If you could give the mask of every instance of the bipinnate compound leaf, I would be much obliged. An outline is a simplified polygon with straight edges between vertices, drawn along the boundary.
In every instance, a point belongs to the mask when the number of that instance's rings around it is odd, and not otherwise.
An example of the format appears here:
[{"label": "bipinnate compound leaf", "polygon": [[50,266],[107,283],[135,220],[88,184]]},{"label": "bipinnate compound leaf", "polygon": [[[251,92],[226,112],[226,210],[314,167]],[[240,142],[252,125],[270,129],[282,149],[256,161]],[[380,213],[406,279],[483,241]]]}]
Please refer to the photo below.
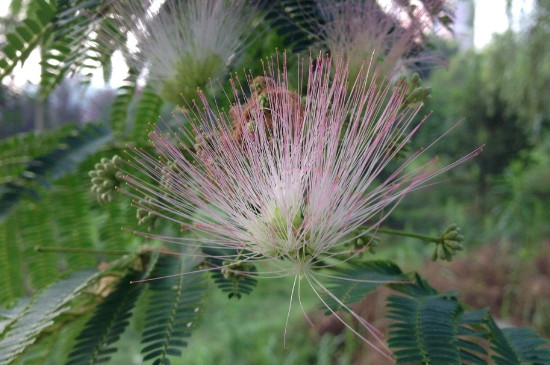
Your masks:
[{"label": "bipinnate compound leaf", "polygon": [[508,365],[525,364],[546,365],[550,364],[550,354],[549,341],[538,336],[532,328],[522,327],[524,328],[508,328],[500,329],[491,317],[487,315],[487,326],[490,331],[490,346],[494,353],[491,357],[492,361],[497,365]]},{"label": "bipinnate compound leaf", "polygon": [[447,293],[439,293],[416,274],[412,284],[391,284],[388,285],[401,294],[388,297],[387,317],[395,322],[389,325],[390,330],[388,344],[394,353],[396,364],[443,364],[476,365],[492,364],[499,365],[550,365],[550,342],[540,337],[530,328],[510,328],[500,329],[487,309],[466,312],[454,295]]},{"label": "bipinnate compound leaf", "polygon": [[411,298],[399,295],[395,295],[388,298],[388,312],[387,317],[396,321],[390,325],[390,333],[388,344],[392,349],[397,358],[397,364],[419,363],[424,364],[460,364],[460,357],[457,340],[457,318],[460,311],[460,305],[456,300],[440,295],[433,295],[417,298]]},{"label": "bipinnate compound leaf", "polygon": [[10,74],[17,65],[22,64],[26,61],[30,54],[41,42],[51,29],[53,25],[52,20],[55,14],[55,7],[51,2],[43,0],[31,0],[29,6],[29,10],[32,6],[33,11],[29,11],[26,18],[14,29],[15,30],[5,35],[6,41],[1,52],[0,63],[0,81],[6,76]]},{"label": "bipinnate compound leaf", "polygon": [[21,302],[13,309],[8,312],[0,314],[3,318],[6,314],[11,316],[8,323],[2,322],[3,330],[1,334],[2,339],[0,342],[0,365],[8,364],[15,359],[29,346],[34,343],[39,335],[48,327],[53,324],[55,318],[69,309],[68,303],[73,299],[93,280],[97,277],[98,272],[95,270],[85,270],[74,273],[66,279],[60,280],[50,286],[29,303]]},{"label": "bipinnate compound leaf", "polygon": [[229,299],[234,298],[240,299],[244,293],[245,294],[249,295],[257,285],[257,280],[255,277],[257,274],[257,269],[255,265],[248,263],[235,263],[226,268],[225,276],[222,270],[225,261],[216,257],[219,257],[229,256],[236,253],[234,251],[209,248],[203,248],[203,252],[208,255],[207,263],[214,268],[211,272],[211,277],[222,292],[227,293]]},{"label": "bipinnate compound leaf", "polygon": [[144,332],[142,334],[142,352],[144,361],[154,360],[153,364],[166,365],[170,364],[169,356],[181,356],[181,348],[187,346],[186,338],[190,336],[192,330],[196,325],[203,302],[207,286],[206,276],[202,273],[191,272],[197,268],[183,257],[164,255],[158,259],[150,277],[160,279],[149,281],[149,295],[146,312]]},{"label": "bipinnate compound leaf", "polygon": [[146,86],[138,102],[136,114],[132,131],[132,140],[141,142],[146,141],[149,135],[150,126],[155,124],[158,119],[161,108],[163,104],[163,100],[156,94],[151,86]]},{"label": "bipinnate compound leaf", "polygon": [[257,279],[253,277],[256,275],[257,270],[255,266],[252,266],[250,271],[245,275],[232,275],[229,277],[224,276],[220,270],[212,271],[212,278],[217,285],[219,289],[228,294],[228,298],[230,299],[234,297],[240,299],[244,293],[245,294],[249,295],[257,285]]},{"label": "bipinnate compound leaf", "polygon": [[316,7],[316,1],[312,0],[282,0],[272,3],[266,2],[269,6],[269,11],[265,19],[270,22],[270,24],[284,40],[284,44],[289,50],[298,53],[310,47],[320,32],[319,25],[321,22],[319,11]]},{"label": "bipinnate compound leaf", "polygon": [[77,341],[70,354],[66,365],[96,364],[108,361],[110,357],[117,349],[114,345],[118,340],[128,325],[136,302],[146,286],[138,283],[133,285],[131,281],[143,279],[146,274],[144,271],[138,271],[130,269],[128,273],[121,279],[116,286],[101,303],[97,306],[93,315],[85,325],[83,330],[76,339]]}]

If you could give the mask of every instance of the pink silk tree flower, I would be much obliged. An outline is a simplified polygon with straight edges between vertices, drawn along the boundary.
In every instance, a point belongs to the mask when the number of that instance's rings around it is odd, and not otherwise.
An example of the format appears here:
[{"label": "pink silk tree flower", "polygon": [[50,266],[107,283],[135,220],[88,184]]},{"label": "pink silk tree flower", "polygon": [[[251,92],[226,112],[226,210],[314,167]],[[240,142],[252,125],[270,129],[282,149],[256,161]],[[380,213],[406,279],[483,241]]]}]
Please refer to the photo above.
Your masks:
[{"label": "pink silk tree flower", "polygon": [[421,43],[425,41],[425,33],[433,24],[433,14],[443,7],[445,1],[439,0],[426,0],[414,7],[410,5],[400,5],[390,1],[384,8],[374,0],[346,0],[337,2],[328,0],[315,0],[325,22],[320,27],[323,34],[324,44],[333,57],[343,57],[349,60],[350,75],[356,76],[364,59],[372,57],[378,63],[382,74],[387,75],[394,73],[419,59],[418,55],[412,57],[411,52],[418,51]]},{"label": "pink silk tree flower", "polygon": [[[176,237],[146,234],[164,241],[185,245],[192,255],[200,255],[205,247],[234,253],[221,259],[251,263],[260,262],[268,268],[263,274],[270,276],[292,275],[299,286],[304,279],[319,297],[329,291],[317,277],[317,273],[324,268],[352,259],[369,246],[358,248],[349,244],[366,234],[374,234],[377,228],[407,193],[419,188],[435,177],[475,155],[477,151],[446,167],[436,168],[437,158],[420,165],[416,159],[428,149],[419,151],[398,165],[395,156],[421,125],[412,123],[421,105],[408,104],[406,83],[393,85],[380,79],[365,65],[355,79],[348,80],[348,64],[341,59],[333,59],[327,56],[309,60],[308,67],[300,67],[298,84],[306,93],[290,91],[286,63],[273,60],[267,63],[263,77],[249,80],[250,92],[234,81],[232,107],[229,113],[221,111],[201,94],[200,103],[193,103],[190,123],[182,123],[178,131],[156,128],[149,136],[158,153],[157,157],[138,149],[132,149],[128,170],[137,171],[125,176],[128,187],[125,192],[145,204],[136,203],[141,209],[178,223],[196,234]],[[379,340],[375,330],[351,310],[349,311]],[[383,341],[378,341],[379,351],[385,352]],[[365,341],[373,342],[347,325]],[[340,300],[342,307],[350,309]]]},{"label": "pink silk tree flower", "polygon": [[130,32],[137,42],[137,52],[124,52],[130,56],[130,64],[141,70],[144,66],[148,69],[148,80],[162,98],[175,104],[181,104],[184,99],[196,97],[197,88],[205,88],[211,79],[225,76],[253,33],[253,20],[260,14],[254,2],[243,0],[189,0],[185,1],[169,0],[164,1],[148,0],[118,0],[111,3],[116,15],[113,21],[122,29]]}]

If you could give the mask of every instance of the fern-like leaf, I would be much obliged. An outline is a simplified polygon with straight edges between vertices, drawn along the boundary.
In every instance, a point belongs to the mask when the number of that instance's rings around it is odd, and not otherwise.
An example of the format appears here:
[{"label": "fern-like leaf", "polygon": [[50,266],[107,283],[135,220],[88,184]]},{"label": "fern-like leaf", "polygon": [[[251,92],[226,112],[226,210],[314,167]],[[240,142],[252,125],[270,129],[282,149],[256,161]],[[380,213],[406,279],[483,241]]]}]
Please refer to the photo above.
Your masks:
[{"label": "fern-like leaf", "polygon": [[111,354],[118,350],[112,345],[117,342],[125,329],[129,323],[129,319],[132,315],[132,311],[145,286],[130,283],[134,280],[138,280],[143,279],[145,271],[130,270],[127,275],[123,277],[113,291],[99,304],[90,320],[86,324],[83,330],[77,338],[77,342],[69,356],[67,365],[96,364],[104,362],[109,360]]},{"label": "fern-like leaf", "polygon": [[[390,330],[388,344],[394,351],[397,364],[464,364],[483,365],[489,363],[499,365],[521,365],[525,364],[550,365],[550,354],[549,341],[541,338],[531,328],[513,328],[499,329],[487,309],[464,313],[462,307],[453,295],[439,293],[415,273],[415,283],[411,285],[395,284],[388,285],[405,295],[395,295],[388,298],[388,317],[396,322],[389,326]],[[491,351],[487,353],[488,346]]]},{"label": "fern-like leaf", "polygon": [[[110,68],[110,59],[115,49],[111,45],[108,37],[98,36],[91,36],[91,34],[104,34],[104,28],[109,26],[107,21],[103,19],[109,8],[103,1],[95,0],[57,0],[58,7],[52,32],[52,40],[44,44],[44,53],[42,63],[41,88],[40,92],[42,97],[46,97],[62,80],[66,74],[80,73],[82,83],[89,83],[93,75],[93,71],[101,67]],[[112,35],[116,34],[113,29]]]},{"label": "fern-like leaf", "polygon": [[224,276],[221,271],[218,270],[212,271],[212,278],[217,285],[219,289],[228,294],[228,298],[230,299],[234,297],[240,299],[244,293],[245,294],[249,295],[253,290],[257,284],[257,279],[253,277],[257,274],[257,270],[255,266],[251,265],[249,270],[244,275],[242,274],[231,275],[228,277]]},{"label": "fern-like leaf", "polygon": [[390,325],[390,332],[388,344],[394,351],[398,364],[418,363],[427,364],[460,364],[460,356],[457,341],[457,318],[460,311],[460,305],[455,299],[439,295],[433,295],[417,298],[412,298],[394,295],[388,298],[388,305],[389,311],[387,317],[396,321]]},{"label": "fern-like leaf", "polygon": [[121,133],[125,132],[128,110],[130,104],[133,98],[135,92],[138,73],[130,69],[130,74],[125,80],[124,84],[118,88],[116,97],[111,106],[110,118],[110,122],[112,130]]},{"label": "fern-like leaf", "polygon": [[[326,314],[343,309],[342,304],[348,305],[359,301],[363,299],[365,295],[371,292],[381,285],[402,281],[408,281],[408,278],[404,275],[399,267],[390,261],[378,260],[374,260],[355,265],[352,267],[337,271],[327,284],[327,288],[334,295],[324,294],[324,301],[330,309]],[[336,301],[334,297],[338,298],[340,302]]]},{"label": "fern-like leaf", "polygon": [[210,248],[203,248],[203,252],[208,256],[206,262],[214,268],[211,271],[211,276],[214,281],[222,292],[228,293],[229,300],[234,297],[240,299],[244,293],[249,295],[253,290],[257,284],[257,280],[255,277],[257,274],[257,269],[254,264],[246,263],[237,263],[225,269],[225,276],[221,269],[224,265],[224,260],[219,257],[229,257],[237,253],[233,250],[225,250]]},{"label": "fern-like leaf", "polygon": [[282,36],[286,47],[296,53],[306,50],[317,39],[319,32],[319,25],[323,20],[319,17],[319,13],[314,0],[282,0],[270,5],[270,10],[265,18],[271,22],[271,26],[276,29],[278,35]]},{"label": "fern-like leaf", "polygon": [[458,344],[460,351],[461,358],[464,364],[485,365],[487,362],[488,352],[480,345],[487,338],[487,332],[484,325],[489,314],[486,308],[482,310],[462,313],[459,319],[458,336]]},{"label": "fern-like leaf", "polygon": [[37,339],[41,332],[52,324],[55,318],[70,308],[66,305],[79,294],[81,290],[97,277],[97,271],[93,270],[84,270],[73,274],[69,277],[61,280],[53,284],[22,310],[18,311],[18,315],[14,318],[5,326],[0,343],[0,365],[5,365],[12,361]]},{"label": "fern-like leaf", "polygon": [[6,218],[9,209],[15,205],[23,195],[28,195],[38,197],[35,186],[36,183],[47,186],[50,185],[49,181],[60,177],[69,172],[73,171],[86,157],[100,149],[104,144],[111,140],[111,136],[103,126],[89,123],[85,127],[71,130],[69,133],[48,151],[41,155],[33,158],[27,163],[25,169],[18,177],[14,177],[1,186],[0,184],[0,221]]},{"label": "fern-like leaf", "polygon": [[138,102],[136,118],[135,117],[132,135],[132,140],[140,142],[146,141],[148,137],[149,126],[156,124],[159,117],[160,111],[164,101],[155,93],[152,87],[146,86]]},{"label": "fern-like leaf", "polygon": [[154,359],[153,365],[171,364],[167,356],[181,356],[181,348],[187,346],[185,339],[191,335],[191,330],[195,325],[202,305],[207,284],[205,275],[201,273],[187,273],[195,268],[186,264],[185,258],[174,256],[160,256],[151,274],[151,278],[160,278],[149,283],[150,292],[145,321],[145,329],[142,335],[142,341],[143,347],[141,351],[144,356],[143,361]]},{"label": "fern-like leaf", "polygon": [[33,0],[29,6],[33,5],[33,11],[29,12],[28,17],[12,32],[6,35],[7,42],[2,51],[3,56],[0,60],[0,81],[7,75],[11,73],[16,66],[24,63],[32,51],[36,48],[49,32],[52,27],[51,21],[55,14],[55,9],[54,5],[44,0]]},{"label": "fern-like leaf", "polygon": [[518,365],[523,364],[546,365],[550,364],[550,348],[541,346],[549,345],[549,341],[538,336],[532,328],[510,328],[500,329],[496,324],[492,318],[488,315],[487,324],[491,335],[490,340],[491,348],[495,353],[490,357],[496,365]]}]

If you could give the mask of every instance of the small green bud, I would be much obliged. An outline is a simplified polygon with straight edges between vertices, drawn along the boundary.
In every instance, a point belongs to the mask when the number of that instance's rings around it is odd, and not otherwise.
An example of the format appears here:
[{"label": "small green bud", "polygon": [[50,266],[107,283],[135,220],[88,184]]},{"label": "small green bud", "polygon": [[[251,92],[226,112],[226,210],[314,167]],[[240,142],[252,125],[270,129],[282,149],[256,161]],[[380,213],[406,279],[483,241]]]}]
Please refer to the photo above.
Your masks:
[{"label": "small green bud", "polygon": [[114,164],[110,163],[105,163],[104,166],[104,171],[109,174],[115,173],[114,172],[115,168]]},{"label": "small green bud", "polygon": [[152,209],[153,207],[148,200],[140,200],[139,203],[140,207],[136,210],[136,216],[139,225],[146,225],[149,232],[156,228],[157,220],[158,216],[149,210],[143,207],[144,206]]},{"label": "small green bud", "polygon": [[103,187],[106,187],[104,188],[110,189],[114,187],[115,185],[115,181],[111,180],[105,180],[103,183]]}]

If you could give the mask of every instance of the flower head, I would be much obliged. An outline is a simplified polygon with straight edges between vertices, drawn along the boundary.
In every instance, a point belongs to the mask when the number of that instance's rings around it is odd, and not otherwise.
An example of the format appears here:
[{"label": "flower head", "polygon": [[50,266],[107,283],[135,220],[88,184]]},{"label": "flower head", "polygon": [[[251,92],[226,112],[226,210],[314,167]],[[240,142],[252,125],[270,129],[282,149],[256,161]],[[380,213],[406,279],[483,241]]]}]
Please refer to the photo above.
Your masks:
[{"label": "flower head", "polygon": [[195,97],[197,88],[205,87],[210,79],[224,75],[252,32],[251,27],[252,19],[259,14],[252,3],[242,0],[191,0],[185,1],[167,0],[159,6],[157,0],[146,0],[140,1],[124,0],[113,2],[113,6],[123,27],[128,28],[137,40],[137,46],[139,50],[132,61],[140,66],[147,66],[149,70],[149,80],[163,99],[179,104],[183,101],[182,97],[187,98]]},{"label": "flower head", "polygon": [[411,8],[407,11],[404,6],[397,5],[392,2],[384,10],[376,1],[348,0],[337,2],[326,0],[317,0],[316,3],[325,22],[321,27],[324,37],[324,43],[332,55],[349,58],[351,75],[355,76],[360,68],[363,60],[371,57],[378,62],[382,73],[388,75],[394,72],[399,68],[415,60],[410,53],[418,48],[424,37],[425,28],[431,19],[429,14],[436,12],[439,8],[436,3],[441,5],[442,1],[438,0],[427,0],[421,7]]},{"label": "flower head", "polygon": [[[238,83],[233,83],[235,99],[246,102],[233,104],[230,113],[220,112],[201,95],[201,104],[193,107],[194,120],[192,128],[182,128],[181,133],[168,132],[157,129],[149,135],[161,158],[157,158],[135,149],[129,164],[147,178],[128,175],[126,180],[131,188],[127,193],[149,203],[140,207],[196,231],[199,237],[160,237],[165,240],[191,246],[195,254],[205,247],[232,253],[236,261],[252,263],[259,260],[269,265],[277,275],[287,274],[306,279],[314,289],[326,290],[315,277],[316,270],[351,259],[365,249],[368,244],[356,245],[358,238],[372,234],[397,203],[409,192],[418,188],[453,165],[438,170],[434,167],[435,159],[415,168],[408,165],[422,152],[417,153],[400,165],[390,170],[397,154],[420,126],[411,124],[420,106],[407,104],[407,91],[404,82],[394,86],[389,83],[376,81],[376,75],[370,77],[367,67],[362,68],[357,79],[348,80],[348,66],[343,60],[322,57],[309,61],[305,94],[289,90],[287,71],[272,60],[267,64],[264,78],[251,80],[251,92],[249,98]],[[196,142],[194,148],[185,143],[191,136]]]}]

